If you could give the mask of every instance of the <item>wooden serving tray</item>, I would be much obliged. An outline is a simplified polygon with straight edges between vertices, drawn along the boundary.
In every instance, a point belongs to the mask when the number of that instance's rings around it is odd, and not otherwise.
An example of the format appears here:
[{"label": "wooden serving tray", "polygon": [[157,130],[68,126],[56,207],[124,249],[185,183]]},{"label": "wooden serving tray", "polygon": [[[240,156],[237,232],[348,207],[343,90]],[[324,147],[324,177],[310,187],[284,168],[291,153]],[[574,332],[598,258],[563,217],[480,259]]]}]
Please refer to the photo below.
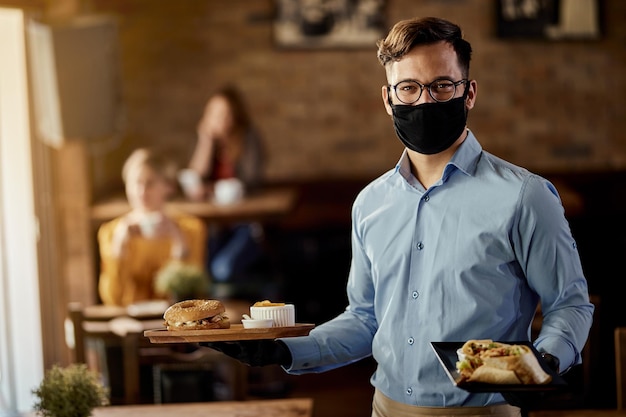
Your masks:
[{"label": "wooden serving tray", "polygon": [[269,339],[284,337],[306,336],[316,326],[313,324],[300,324],[298,323],[293,326],[245,329],[242,324],[232,324],[229,329],[191,330],[168,330],[164,328],[144,331],[144,336],[149,338],[151,343],[175,343],[188,342],[192,343],[203,342],[226,341]]}]

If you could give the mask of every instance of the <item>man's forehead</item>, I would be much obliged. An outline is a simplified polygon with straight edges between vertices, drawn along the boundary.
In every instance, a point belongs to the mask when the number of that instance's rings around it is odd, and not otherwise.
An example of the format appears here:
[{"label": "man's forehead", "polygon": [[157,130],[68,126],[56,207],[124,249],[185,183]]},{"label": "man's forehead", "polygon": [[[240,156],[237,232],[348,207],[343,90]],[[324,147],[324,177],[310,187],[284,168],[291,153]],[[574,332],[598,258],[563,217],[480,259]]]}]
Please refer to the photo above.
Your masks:
[{"label": "man's forehead", "polygon": [[434,44],[432,45],[416,46],[398,61],[389,62],[385,68],[388,81],[392,82],[405,79],[414,79],[419,81],[428,82],[441,77],[451,77],[455,79],[461,76],[462,72],[455,52],[451,45],[447,44]]}]

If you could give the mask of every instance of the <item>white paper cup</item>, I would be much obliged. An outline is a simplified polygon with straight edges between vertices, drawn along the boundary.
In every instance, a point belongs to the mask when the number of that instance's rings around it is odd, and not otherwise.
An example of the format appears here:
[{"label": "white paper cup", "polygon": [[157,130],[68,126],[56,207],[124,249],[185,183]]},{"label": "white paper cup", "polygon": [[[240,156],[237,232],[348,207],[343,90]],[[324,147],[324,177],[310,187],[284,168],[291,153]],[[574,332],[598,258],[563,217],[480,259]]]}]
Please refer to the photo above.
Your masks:
[{"label": "white paper cup", "polygon": [[287,304],[283,306],[254,306],[250,307],[250,316],[254,319],[274,319],[274,327],[278,327],[295,326],[295,308],[293,304]]}]

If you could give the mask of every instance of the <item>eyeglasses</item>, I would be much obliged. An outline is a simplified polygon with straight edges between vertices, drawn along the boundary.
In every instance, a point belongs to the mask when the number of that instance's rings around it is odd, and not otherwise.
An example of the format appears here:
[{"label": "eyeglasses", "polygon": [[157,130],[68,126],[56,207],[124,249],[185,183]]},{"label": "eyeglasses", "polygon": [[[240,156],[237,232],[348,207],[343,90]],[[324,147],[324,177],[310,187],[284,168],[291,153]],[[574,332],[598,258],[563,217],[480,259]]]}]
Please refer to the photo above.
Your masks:
[{"label": "eyeglasses", "polygon": [[448,79],[438,79],[428,84],[422,84],[414,80],[408,80],[402,81],[393,86],[389,85],[387,87],[394,90],[398,100],[404,104],[412,104],[418,101],[420,98],[424,89],[427,88],[430,96],[437,102],[445,102],[450,100],[456,96],[456,87],[459,85],[468,83],[468,79],[464,79],[455,82]]}]

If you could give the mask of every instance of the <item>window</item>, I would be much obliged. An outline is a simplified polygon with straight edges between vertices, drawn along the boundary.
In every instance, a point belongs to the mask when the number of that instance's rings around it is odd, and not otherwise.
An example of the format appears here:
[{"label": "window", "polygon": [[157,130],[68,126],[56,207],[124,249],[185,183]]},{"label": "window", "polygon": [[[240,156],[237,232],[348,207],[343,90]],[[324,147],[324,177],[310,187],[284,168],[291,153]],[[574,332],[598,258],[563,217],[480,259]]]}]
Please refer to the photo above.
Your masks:
[{"label": "window", "polygon": [[43,363],[38,278],[37,241],[37,223],[35,215],[33,197],[33,185],[28,107],[24,13],[19,9],[0,8],[0,99],[0,316],[0,386],[0,395],[4,404],[14,410],[31,411],[33,403],[31,390],[39,384],[43,376]]}]

